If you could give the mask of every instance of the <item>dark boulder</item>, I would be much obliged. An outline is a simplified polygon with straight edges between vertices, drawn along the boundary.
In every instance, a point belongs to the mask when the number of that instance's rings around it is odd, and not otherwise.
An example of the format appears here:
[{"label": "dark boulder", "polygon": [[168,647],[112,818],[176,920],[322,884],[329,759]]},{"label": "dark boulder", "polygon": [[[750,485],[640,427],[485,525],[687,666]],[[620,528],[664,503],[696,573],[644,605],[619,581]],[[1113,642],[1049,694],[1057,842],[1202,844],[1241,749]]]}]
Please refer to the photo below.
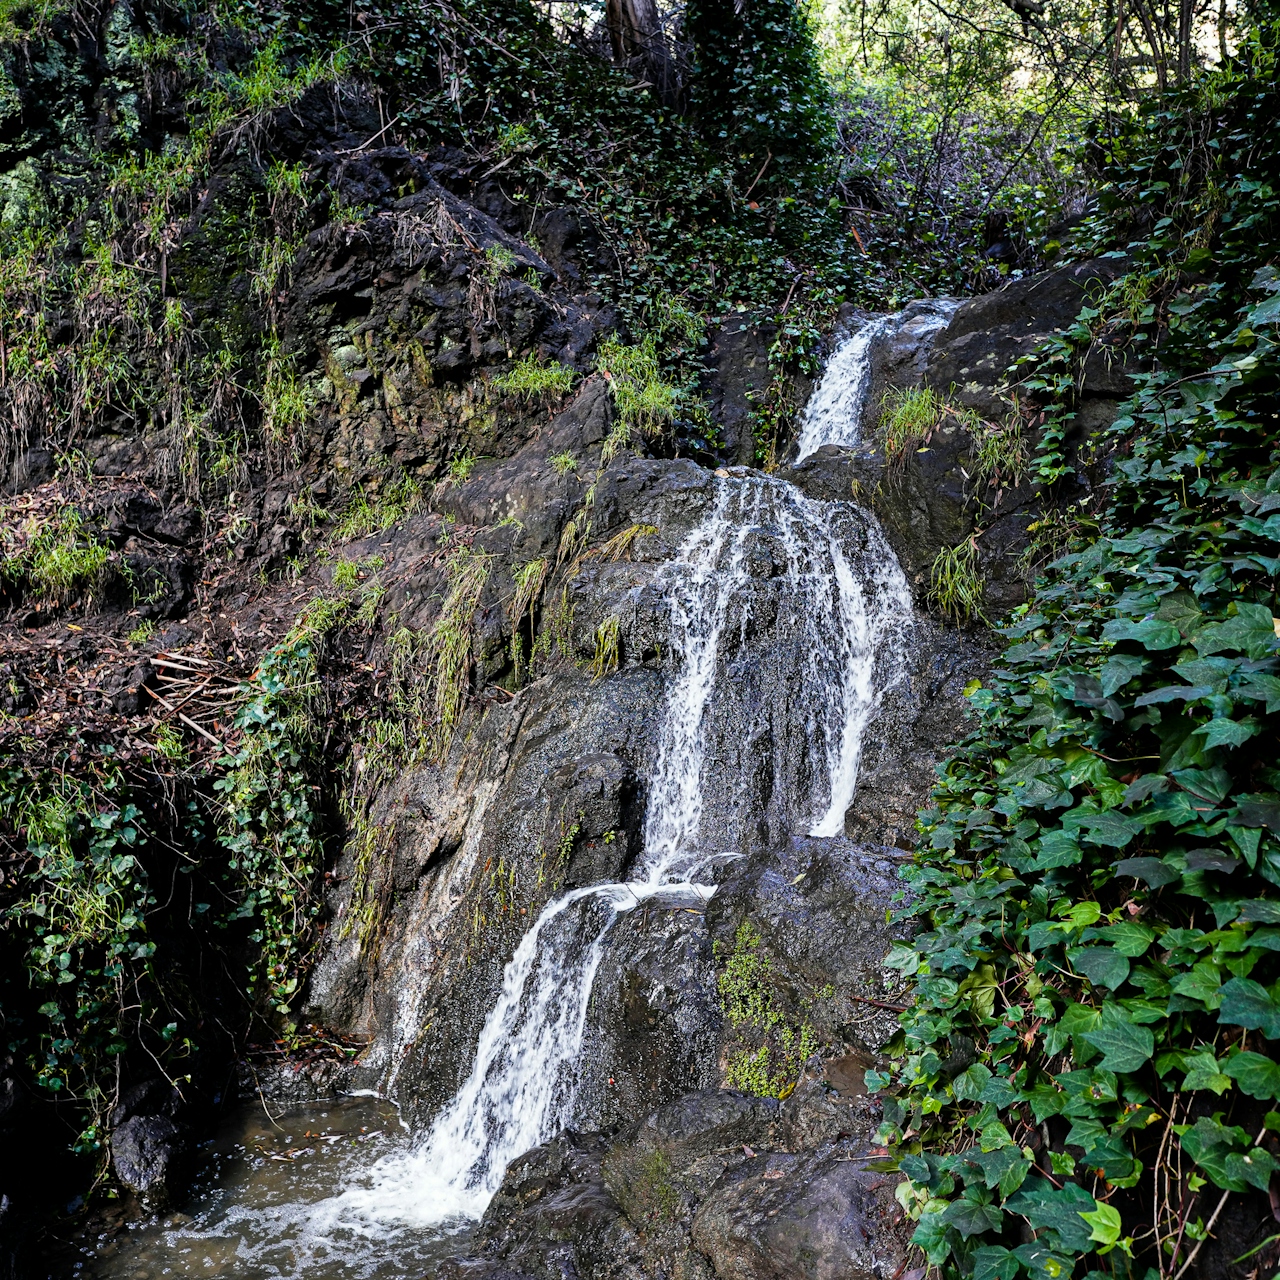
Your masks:
[{"label": "dark boulder", "polygon": [[[1070,328],[1081,308],[1127,270],[1126,260],[1105,258],[1086,261],[1013,281],[996,291],[966,300],[954,312],[946,326],[930,335],[923,382],[985,417],[999,419],[1009,410],[1006,402],[996,393],[1011,367],[1047,336]],[[1125,352],[1096,352],[1086,364],[1084,394],[1128,394]],[[898,354],[898,362],[879,371],[881,378],[893,385],[905,385],[904,357],[914,362],[919,357],[908,349]]]},{"label": "dark boulder", "polygon": [[864,1158],[843,1152],[807,1156],[775,1153],[742,1163],[707,1198],[692,1220],[692,1243],[710,1260],[720,1280],[887,1280],[898,1272],[901,1254],[893,1223],[892,1194],[885,1195],[889,1179],[866,1171]]},{"label": "dark boulder", "polygon": [[722,1016],[715,984],[715,963],[699,900],[682,903],[648,903],[624,916],[614,927],[593,988],[591,1017],[576,1108],[578,1124],[600,1129],[644,1114],[690,1090],[704,1089],[716,1083],[715,1065]]},{"label": "dark boulder", "polygon": [[138,1194],[148,1209],[164,1208],[173,1197],[186,1162],[187,1146],[184,1130],[166,1115],[135,1115],[114,1129],[111,1140],[112,1165],[116,1176],[122,1184]]}]

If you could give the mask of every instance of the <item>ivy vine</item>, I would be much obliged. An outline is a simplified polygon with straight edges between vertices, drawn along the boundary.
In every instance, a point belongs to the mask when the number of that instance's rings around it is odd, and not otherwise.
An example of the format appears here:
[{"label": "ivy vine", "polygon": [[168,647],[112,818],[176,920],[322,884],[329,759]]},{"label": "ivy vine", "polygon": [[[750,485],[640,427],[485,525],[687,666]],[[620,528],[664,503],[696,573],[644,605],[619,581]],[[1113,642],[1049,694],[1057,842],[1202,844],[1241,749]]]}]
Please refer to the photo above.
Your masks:
[{"label": "ivy vine", "polygon": [[1107,478],[1092,499],[1100,534],[1055,561],[1004,631],[1010,645],[988,685],[968,691],[979,725],[941,769],[902,914],[921,923],[915,944],[895,946],[886,963],[914,977],[915,993],[887,1070],[871,1077],[886,1101],[884,1130],[917,1246],[943,1276],[986,1280],[1068,1276],[1083,1262],[1090,1275],[1182,1277],[1193,1265],[1223,1276],[1240,1254],[1273,1263],[1266,1196],[1280,1158],[1280,776],[1274,748],[1280,726],[1280,620],[1275,615],[1280,556],[1280,462],[1276,408],[1280,379],[1280,281],[1273,264],[1280,242],[1280,112],[1274,38],[1263,36],[1234,64],[1163,100],[1108,139],[1101,209],[1089,232],[1133,259],[1124,279],[1050,351],[1035,375],[1048,426],[1037,463],[1044,483],[1065,477],[1074,364],[1101,334],[1124,325],[1148,350],[1149,371],[1117,421],[1084,450]]}]

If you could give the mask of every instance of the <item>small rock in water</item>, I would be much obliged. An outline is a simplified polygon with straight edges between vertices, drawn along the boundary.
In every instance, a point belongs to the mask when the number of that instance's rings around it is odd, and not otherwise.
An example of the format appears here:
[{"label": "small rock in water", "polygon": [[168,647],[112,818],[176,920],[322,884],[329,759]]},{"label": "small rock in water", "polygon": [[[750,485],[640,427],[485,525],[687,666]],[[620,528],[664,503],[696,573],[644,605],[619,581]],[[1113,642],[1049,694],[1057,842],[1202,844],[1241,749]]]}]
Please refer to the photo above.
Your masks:
[{"label": "small rock in water", "polygon": [[112,1160],[117,1177],[126,1186],[139,1193],[148,1207],[163,1207],[171,1192],[171,1184],[183,1152],[183,1136],[178,1127],[166,1116],[134,1116],[115,1129],[111,1139]]}]

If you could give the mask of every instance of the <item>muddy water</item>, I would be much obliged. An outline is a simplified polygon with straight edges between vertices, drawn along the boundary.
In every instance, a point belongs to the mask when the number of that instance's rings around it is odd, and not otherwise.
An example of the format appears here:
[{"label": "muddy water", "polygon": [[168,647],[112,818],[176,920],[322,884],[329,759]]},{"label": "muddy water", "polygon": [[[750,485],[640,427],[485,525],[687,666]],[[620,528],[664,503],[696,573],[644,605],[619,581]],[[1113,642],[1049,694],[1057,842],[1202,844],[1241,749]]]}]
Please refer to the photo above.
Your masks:
[{"label": "muddy water", "polygon": [[293,1108],[269,1118],[259,1103],[234,1115],[217,1140],[203,1150],[204,1166],[187,1201],[169,1215],[129,1227],[84,1254],[84,1263],[74,1274],[96,1280],[161,1280],[168,1277],[214,1277],[241,1280],[402,1280],[424,1274],[440,1259],[465,1251],[471,1223],[454,1222],[423,1229],[332,1212],[335,1199],[380,1159],[412,1145],[392,1106],[372,1098],[347,1098],[334,1103]]}]

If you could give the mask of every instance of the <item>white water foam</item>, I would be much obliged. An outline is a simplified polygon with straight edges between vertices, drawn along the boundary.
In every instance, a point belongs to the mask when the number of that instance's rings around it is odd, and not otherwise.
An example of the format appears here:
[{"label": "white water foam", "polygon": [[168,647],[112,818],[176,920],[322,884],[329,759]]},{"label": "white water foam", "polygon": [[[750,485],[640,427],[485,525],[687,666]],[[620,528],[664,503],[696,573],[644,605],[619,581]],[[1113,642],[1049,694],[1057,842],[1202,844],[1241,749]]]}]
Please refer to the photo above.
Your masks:
[{"label": "white water foam", "polygon": [[839,345],[828,362],[821,379],[810,398],[803,414],[796,463],[802,462],[824,445],[833,444],[851,448],[859,444],[872,368],[871,357],[877,340],[891,329],[898,319],[897,315],[881,315],[869,319]]}]

